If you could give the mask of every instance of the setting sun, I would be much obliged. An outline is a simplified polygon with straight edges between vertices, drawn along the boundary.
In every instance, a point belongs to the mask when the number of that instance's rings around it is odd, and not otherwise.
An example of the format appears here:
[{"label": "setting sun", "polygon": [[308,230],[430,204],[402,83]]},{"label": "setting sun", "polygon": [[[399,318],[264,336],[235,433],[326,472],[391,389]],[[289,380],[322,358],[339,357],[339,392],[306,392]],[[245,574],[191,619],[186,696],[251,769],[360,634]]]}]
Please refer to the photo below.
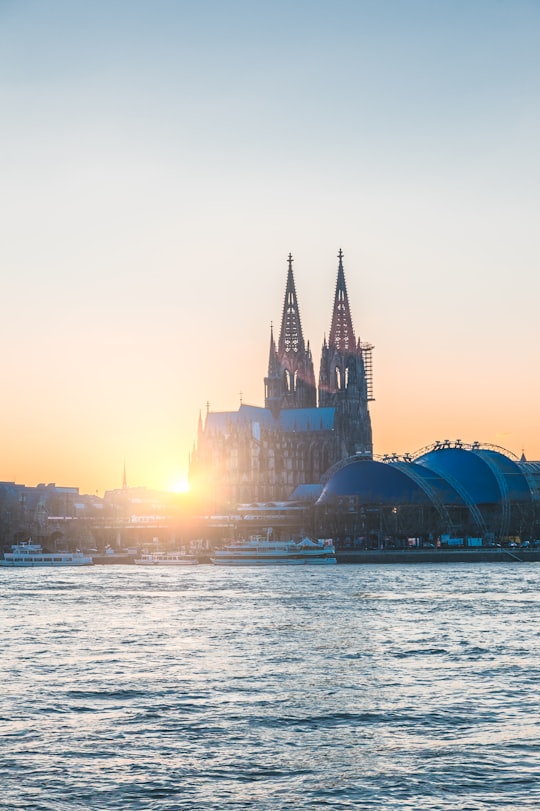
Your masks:
[{"label": "setting sun", "polygon": [[186,476],[184,476],[176,481],[171,487],[171,491],[175,493],[185,493],[189,492],[190,488],[189,482]]}]

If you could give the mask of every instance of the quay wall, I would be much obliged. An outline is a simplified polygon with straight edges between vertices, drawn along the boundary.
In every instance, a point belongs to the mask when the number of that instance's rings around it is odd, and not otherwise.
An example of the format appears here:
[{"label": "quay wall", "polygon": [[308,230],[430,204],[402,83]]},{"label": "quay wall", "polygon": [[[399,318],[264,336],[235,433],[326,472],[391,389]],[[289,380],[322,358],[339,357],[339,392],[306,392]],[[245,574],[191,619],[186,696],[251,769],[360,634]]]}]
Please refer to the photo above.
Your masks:
[{"label": "quay wall", "polygon": [[337,561],[341,564],[407,564],[430,563],[482,563],[489,562],[493,563],[502,562],[540,562],[540,549],[515,549],[509,550],[500,548],[496,549],[478,548],[476,549],[451,549],[371,550],[341,550],[336,552]]}]

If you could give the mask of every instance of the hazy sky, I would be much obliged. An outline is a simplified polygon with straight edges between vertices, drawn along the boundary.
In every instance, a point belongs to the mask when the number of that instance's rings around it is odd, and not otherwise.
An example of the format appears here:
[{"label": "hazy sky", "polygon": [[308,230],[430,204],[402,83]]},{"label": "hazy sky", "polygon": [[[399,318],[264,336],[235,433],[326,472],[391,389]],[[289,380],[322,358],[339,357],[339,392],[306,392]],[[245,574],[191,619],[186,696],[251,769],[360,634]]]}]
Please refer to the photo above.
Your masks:
[{"label": "hazy sky", "polygon": [[540,460],[540,209],[540,2],[536,0],[199,0],[91,0],[0,0],[0,168],[1,364],[0,479],[32,485],[52,481],[91,493],[121,486],[125,458],[129,484],[168,489],[185,476],[200,409],[235,410],[240,402],[263,405],[270,323],[280,324],[288,251],[292,251],[304,336],[312,343],[317,375],[321,343],[329,328],[339,252],[341,247],[356,333],[374,345],[375,402],[371,408],[376,453],[412,451],[441,438],[487,441]]}]

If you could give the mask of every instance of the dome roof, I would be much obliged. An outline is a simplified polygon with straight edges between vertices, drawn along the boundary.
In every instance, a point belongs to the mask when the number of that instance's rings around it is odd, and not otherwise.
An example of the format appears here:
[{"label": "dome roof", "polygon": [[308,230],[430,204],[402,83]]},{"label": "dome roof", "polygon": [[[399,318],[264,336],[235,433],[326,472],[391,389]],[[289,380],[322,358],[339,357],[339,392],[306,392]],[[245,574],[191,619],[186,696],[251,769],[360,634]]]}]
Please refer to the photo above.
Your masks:
[{"label": "dome roof", "polygon": [[529,502],[532,498],[532,492],[524,472],[523,465],[519,465],[517,462],[500,452],[490,449],[479,449],[477,452],[496,473],[498,478],[503,480],[507,498],[513,501],[524,501]]},{"label": "dome roof", "polygon": [[433,506],[433,500],[429,493],[430,486],[441,483],[451,496],[451,503],[461,502],[460,496],[453,489],[440,480],[439,476],[431,471],[420,471],[417,476],[413,474],[414,465],[397,465],[361,458],[351,460],[335,471],[326,484],[317,503],[323,504],[340,497],[357,496],[362,503],[386,505],[412,504],[422,506]]},{"label": "dome roof", "polygon": [[438,473],[449,482],[454,482],[461,490],[466,492],[472,502],[477,504],[498,503],[501,499],[501,492],[494,474],[482,458],[475,453],[464,448],[436,448],[416,459],[415,463]]},{"label": "dome roof", "polygon": [[478,447],[469,448],[437,446],[416,459],[414,463],[437,473],[464,495],[467,502],[477,504],[498,504],[504,501],[531,501],[531,492],[526,479],[517,463],[497,450]]},{"label": "dome roof", "polygon": [[478,443],[465,446],[458,440],[453,445],[448,442],[436,443],[414,460],[408,455],[402,459],[396,455],[377,461],[359,457],[350,457],[334,468],[317,501],[317,505],[327,505],[340,498],[355,498],[355,509],[370,505],[378,510],[402,506],[419,508],[420,522],[423,507],[431,506],[450,530],[454,533],[460,525],[465,533],[472,530],[482,535],[489,532],[505,535],[523,526],[524,515],[530,517],[540,472],[532,469],[531,465],[513,459],[501,450],[490,446],[481,447]]},{"label": "dome roof", "polygon": [[402,461],[397,457],[381,462],[360,457],[351,457],[335,470],[325,485],[318,502],[322,504],[335,497],[356,496],[364,503],[387,505],[403,504],[460,506],[483,505],[499,505],[503,503],[531,503],[532,494],[523,465],[496,449],[477,446],[449,445],[437,444],[414,460]]}]

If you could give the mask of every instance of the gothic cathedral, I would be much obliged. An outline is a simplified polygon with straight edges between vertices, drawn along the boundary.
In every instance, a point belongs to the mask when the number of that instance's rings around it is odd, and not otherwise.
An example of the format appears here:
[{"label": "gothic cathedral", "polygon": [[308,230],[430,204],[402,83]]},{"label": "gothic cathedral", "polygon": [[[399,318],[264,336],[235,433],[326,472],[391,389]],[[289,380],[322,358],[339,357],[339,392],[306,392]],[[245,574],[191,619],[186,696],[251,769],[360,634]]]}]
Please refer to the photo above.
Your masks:
[{"label": "gothic cathedral", "polygon": [[310,343],[304,341],[292,265],[292,255],[288,259],[288,269],[280,332],[277,345],[271,328],[268,371],[264,380],[265,408],[243,404],[234,412],[207,412],[205,421],[199,418],[197,441],[190,462],[190,481],[193,489],[210,498],[213,509],[224,509],[239,504],[283,501],[294,498],[303,485],[317,485],[326,472],[336,463],[354,454],[372,457],[372,434],[368,403],[371,399],[371,345],[362,343],[355,336],[346,288],[342,253],[340,249],[337,279],[329,338],[323,342],[317,389]]}]

